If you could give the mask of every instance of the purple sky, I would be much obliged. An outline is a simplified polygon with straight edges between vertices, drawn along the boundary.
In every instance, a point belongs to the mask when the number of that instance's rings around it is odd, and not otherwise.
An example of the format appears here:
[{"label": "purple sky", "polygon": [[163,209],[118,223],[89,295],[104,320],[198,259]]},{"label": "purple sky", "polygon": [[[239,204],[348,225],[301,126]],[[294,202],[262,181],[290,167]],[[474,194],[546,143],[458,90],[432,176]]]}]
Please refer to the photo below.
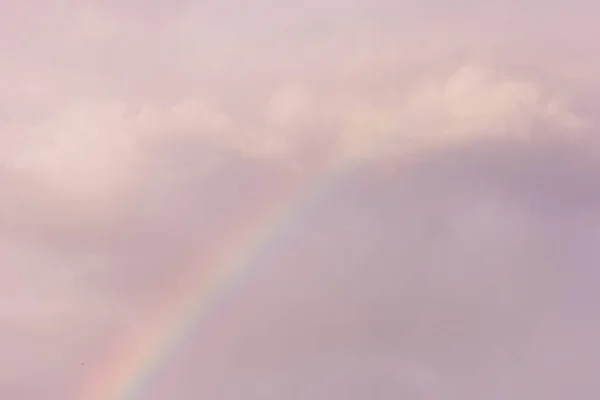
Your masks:
[{"label": "purple sky", "polygon": [[146,400],[257,399],[557,400],[600,396],[600,313],[597,309],[600,251],[600,143],[598,136],[600,7],[590,0],[517,1],[397,0],[215,1],[1,1],[0,21],[0,398],[15,400],[89,400],[77,394],[84,382],[105,373],[104,356],[126,331],[153,315],[153,305],[170,297],[169,288],[203,263],[185,263],[193,252],[209,255],[222,233],[274,194],[305,183],[307,175],[358,164],[305,216],[301,226],[264,257],[217,315],[188,336],[138,398]]}]

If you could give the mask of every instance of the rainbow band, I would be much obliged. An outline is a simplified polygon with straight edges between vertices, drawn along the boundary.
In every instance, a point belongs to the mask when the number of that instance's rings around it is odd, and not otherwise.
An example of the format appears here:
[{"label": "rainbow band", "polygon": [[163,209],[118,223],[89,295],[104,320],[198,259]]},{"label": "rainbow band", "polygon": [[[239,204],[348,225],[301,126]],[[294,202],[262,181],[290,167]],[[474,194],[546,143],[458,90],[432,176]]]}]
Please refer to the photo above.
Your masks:
[{"label": "rainbow band", "polygon": [[[176,350],[178,346],[193,329],[195,324],[204,320],[220,299],[233,289],[252,268],[260,256],[272,249],[273,245],[299,222],[311,207],[331,191],[331,182],[341,175],[339,170],[309,178],[305,184],[261,205],[259,209],[248,215],[229,233],[218,251],[207,261],[202,261],[205,265],[192,276],[185,276],[171,299],[156,310],[152,323],[139,328],[128,337],[121,351],[113,356],[83,389],[79,400],[134,400],[152,375]],[[199,257],[192,257],[190,262],[197,264]]]}]

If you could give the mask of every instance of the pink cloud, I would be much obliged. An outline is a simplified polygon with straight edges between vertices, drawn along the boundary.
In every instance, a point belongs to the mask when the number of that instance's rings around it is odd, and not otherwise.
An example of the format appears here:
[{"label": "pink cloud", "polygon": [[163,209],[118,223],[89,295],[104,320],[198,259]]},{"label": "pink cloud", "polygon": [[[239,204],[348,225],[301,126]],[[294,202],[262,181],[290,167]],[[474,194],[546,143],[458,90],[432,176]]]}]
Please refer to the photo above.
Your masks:
[{"label": "pink cloud", "polygon": [[348,398],[412,396],[425,399],[483,398],[558,399],[573,393],[592,396],[600,391],[591,374],[597,364],[593,336],[600,320],[594,310],[598,231],[597,148],[598,59],[595,54],[598,8],[589,2],[553,2],[537,6],[498,1],[476,7],[459,2],[311,1],[302,3],[152,2],[30,2],[5,4],[0,20],[0,202],[0,350],[0,397],[15,399],[79,399],[82,386],[106,372],[105,358],[130,328],[140,329],[156,310],[151,305],[170,296],[169,288],[203,263],[189,263],[190,254],[208,257],[240,220],[275,195],[305,184],[311,174],[345,171],[300,219],[300,224],[264,255],[247,279],[210,321],[195,328],[143,388],[143,398]]}]

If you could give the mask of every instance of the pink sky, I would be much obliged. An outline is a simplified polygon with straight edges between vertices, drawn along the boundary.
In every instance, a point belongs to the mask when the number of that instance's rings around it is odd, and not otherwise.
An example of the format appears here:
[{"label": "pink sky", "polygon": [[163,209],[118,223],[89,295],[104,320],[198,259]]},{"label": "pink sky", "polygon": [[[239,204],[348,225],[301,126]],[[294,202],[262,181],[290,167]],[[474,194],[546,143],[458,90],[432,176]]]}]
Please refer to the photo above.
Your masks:
[{"label": "pink sky", "polygon": [[431,0],[409,2],[385,0],[231,1],[2,1],[0,20],[0,398],[15,400],[83,400],[80,388],[106,372],[106,353],[132,328],[139,329],[153,315],[155,303],[169,298],[172,285],[203,264],[187,262],[192,253],[209,256],[221,234],[275,193],[305,184],[307,177],[356,166],[307,212],[298,228],[267,252],[212,320],[198,325],[135,397],[143,400],[258,399],[556,400],[599,397],[600,316],[597,293],[600,229],[600,143],[598,137],[600,6],[589,0],[544,2]]}]

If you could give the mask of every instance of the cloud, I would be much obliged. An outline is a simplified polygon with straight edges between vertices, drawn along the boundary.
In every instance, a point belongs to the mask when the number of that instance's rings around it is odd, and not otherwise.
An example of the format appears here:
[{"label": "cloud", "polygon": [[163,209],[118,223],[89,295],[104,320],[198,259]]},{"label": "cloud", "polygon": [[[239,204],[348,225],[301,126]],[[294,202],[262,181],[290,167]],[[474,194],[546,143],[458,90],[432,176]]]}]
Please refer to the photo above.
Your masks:
[{"label": "cloud", "polygon": [[[5,68],[7,77],[3,97],[11,122],[4,125],[2,163],[18,170],[49,191],[84,201],[99,196],[106,201],[120,201],[142,172],[147,142],[161,135],[199,135],[234,151],[259,157],[294,158],[316,157],[313,142],[327,150],[317,152],[325,164],[332,160],[397,153],[484,135],[515,134],[525,135],[539,122],[578,130],[587,122],[569,106],[562,93],[547,89],[548,83],[511,75],[481,50],[486,43],[458,40],[455,34],[440,37],[436,30],[422,34],[418,44],[394,30],[365,23],[354,26],[332,24],[332,30],[309,33],[309,26],[298,26],[285,41],[253,31],[245,36],[236,30],[218,29],[212,24],[199,28],[208,14],[223,20],[222,9],[212,4],[201,14],[189,5],[180,4],[177,8],[144,11],[117,4],[73,7],[43,16],[34,15],[39,31],[27,37],[29,48],[11,48],[14,54]],[[342,10],[352,16],[367,5],[358,3],[340,5],[317,12],[311,8],[304,11],[311,16],[331,21]],[[278,30],[275,16],[286,11],[275,8],[267,25]],[[13,18],[27,18],[26,9],[14,8]],[[468,51],[472,60],[456,60],[455,54]],[[161,34],[145,24],[152,20],[161,28]],[[380,4],[370,10],[378,14],[387,7]],[[205,40],[205,31],[215,35],[213,42]],[[266,10],[262,3],[251,14]],[[18,33],[19,27],[10,25],[6,29]],[[135,54],[125,51],[133,46]]]},{"label": "cloud", "polygon": [[342,96],[338,91],[317,92],[304,84],[287,84],[266,93],[268,97],[259,110],[255,124],[245,124],[234,114],[228,114],[208,99],[191,97],[163,107],[149,105],[140,107],[114,102],[97,103],[79,102],[41,121],[14,127],[6,134],[13,140],[5,150],[4,164],[28,175],[35,181],[56,193],[87,198],[122,196],[128,186],[134,185],[143,165],[147,143],[164,135],[194,135],[202,137],[230,150],[259,157],[292,158],[312,142],[320,140],[331,144],[325,159],[340,160],[358,157],[377,157],[381,154],[396,155],[433,146],[440,146],[498,135],[516,135],[527,137],[538,124],[547,124],[559,130],[579,131],[585,127],[585,122],[568,109],[561,97],[546,95],[536,84],[516,79],[502,78],[490,69],[476,65],[466,65],[447,75],[437,76],[417,75],[414,84],[383,95],[370,95],[359,87],[346,87]]},{"label": "cloud", "polygon": [[351,398],[376,393],[382,397],[415,396],[434,399],[508,397],[516,399],[563,398],[562,383],[584,395],[595,394],[593,336],[599,321],[594,309],[598,236],[597,137],[598,62],[589,39],[595,32],[592,6],[551,4],[527,10],[510,2],[466,9],[457,3],[447,10],[433,0],[421,4],[330,0],[296,5],[204,3],[115,2],[42,6],[33,1],[10,7],[0,16],[0,48],[6,55],[0,73],[0,352],[9,362],[0,367],[0,397],[19,399],[78,399],[82,384],[105,370],[104,359],[130,328],[141,329],[175,286],[226,240],[244,218],[283,193],[308,186],[311,176],[331,174],[328,189],[260,259],[241,286],[223,302],[211,320],[190,332],[145,388],[148,398],[295,398]]}]

